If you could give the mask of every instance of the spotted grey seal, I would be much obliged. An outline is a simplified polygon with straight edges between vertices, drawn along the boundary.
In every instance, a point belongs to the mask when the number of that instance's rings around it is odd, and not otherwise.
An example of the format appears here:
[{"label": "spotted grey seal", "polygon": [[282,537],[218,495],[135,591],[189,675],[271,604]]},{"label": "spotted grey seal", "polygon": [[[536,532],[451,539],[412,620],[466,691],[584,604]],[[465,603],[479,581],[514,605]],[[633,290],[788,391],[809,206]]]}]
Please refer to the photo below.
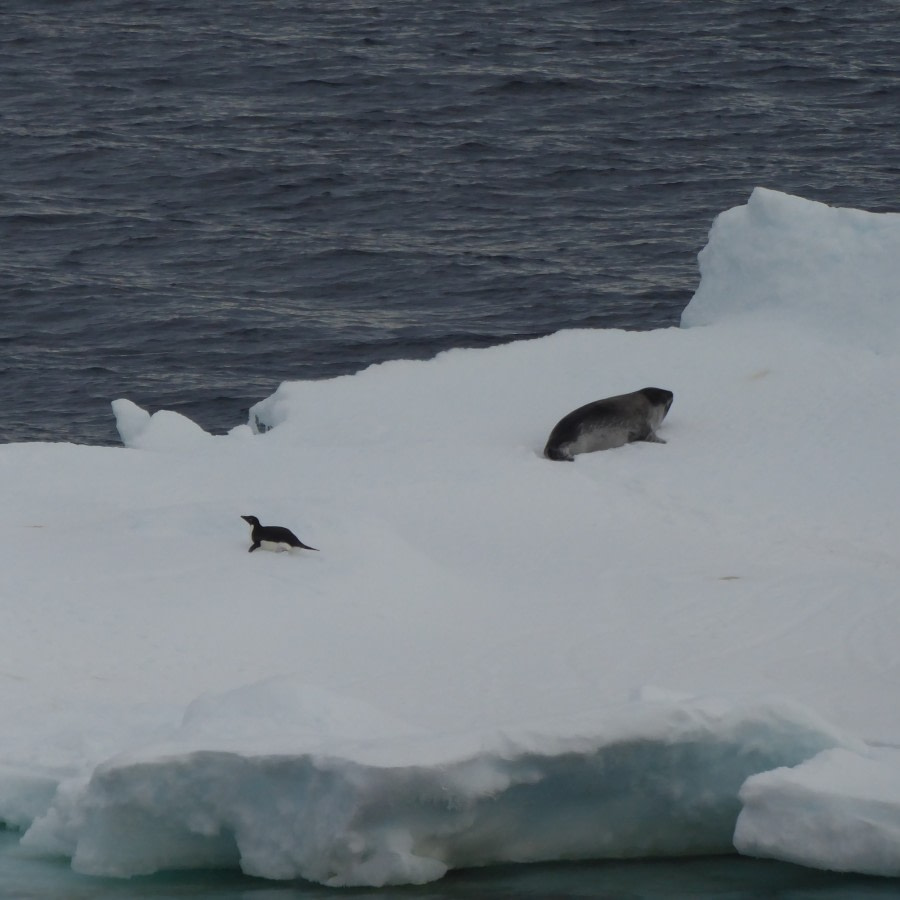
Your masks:
[{"label": "spotted grey seal", "polygon": [[262,526],[256,516],[247,516],[240,516],[251,526],[251,545],[248,552],[252,552],[259,548],[276,551],[283,549],[287,550],[294,547],[312,550],[318,549],[304,544],[289,529],[279,526]]},{"label": "spotted grey seal", "polygon": [[572,461],[576,454],[618,447],[630,442],[643,441],[666,443],[654,433],[665,417],[673,401],[674,393],[665,389],[648,387],[634,392],[603,399],[587,404],[567,414],[553,427],[543,453],[548,459]]}]

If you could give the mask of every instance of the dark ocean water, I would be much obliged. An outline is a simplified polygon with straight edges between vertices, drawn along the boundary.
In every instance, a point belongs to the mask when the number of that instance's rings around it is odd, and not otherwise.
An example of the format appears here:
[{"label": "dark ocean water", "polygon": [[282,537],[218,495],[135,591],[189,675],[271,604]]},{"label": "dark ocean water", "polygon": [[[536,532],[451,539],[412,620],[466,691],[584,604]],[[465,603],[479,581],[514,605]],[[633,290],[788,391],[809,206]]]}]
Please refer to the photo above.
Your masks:
[{"label": "dark ocean water", "polygon": [[392,357],[427,357],[454,346],[481,346],[578,327],[650,328],[675,324],[698,282],[696,258],[716,213],[744,202],[755,185],[876,211],[896,210],[900,164],[900,5],[896,0],[773,2],[742,0],[557,0],[390,2],[183,0],[8,0],[0,5],[0,371],[0,441],[51,440],[117,442],[109,401],[123,395],[145,407],[176,409],[217,433],[245,421],[248,407],[285,380],[334,377]]}]

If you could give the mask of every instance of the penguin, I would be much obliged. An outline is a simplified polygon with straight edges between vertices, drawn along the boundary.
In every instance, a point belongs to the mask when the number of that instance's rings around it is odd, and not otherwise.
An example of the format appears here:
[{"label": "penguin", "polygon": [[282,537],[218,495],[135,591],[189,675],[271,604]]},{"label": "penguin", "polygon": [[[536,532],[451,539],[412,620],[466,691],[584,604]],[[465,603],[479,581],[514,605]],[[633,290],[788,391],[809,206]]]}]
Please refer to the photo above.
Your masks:
[{"label": "penguin", "polygon": [[257,517],[251,515],[241,516],[250,526],[252,543],[247,552],[252,552],[261,547],[267,550],[278,551],[283,549],[288,550],[294,547],[312,550],[318,550],[301,542],[289,529],[278,526],[262,526]]}]

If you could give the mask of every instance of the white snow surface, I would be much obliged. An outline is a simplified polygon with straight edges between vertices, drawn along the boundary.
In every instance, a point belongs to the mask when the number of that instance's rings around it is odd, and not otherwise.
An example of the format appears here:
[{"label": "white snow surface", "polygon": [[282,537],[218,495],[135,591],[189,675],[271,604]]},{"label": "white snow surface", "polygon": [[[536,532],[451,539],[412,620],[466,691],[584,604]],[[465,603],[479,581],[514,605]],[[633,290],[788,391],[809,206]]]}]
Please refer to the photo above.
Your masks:
[{"label": "white snow surface", "polygon": [[[3,625],[0,646],[0,816],[33,852],[70,856],[77,871],[118,877],[184,867],[238,866],[255,875],[339,885],[426,882],[454,867],[503,862],[741,851],[820,867],[900,875],[900,755],[888,747],[900,744],[900,478],[900,215],[844,210],[758,188],[746,204],[717,217],[700,257],[701,283],[679,327],[644,333],[585,329],[483,350],[452,350],[426,362],[394,361],[334,380],[283,384],[227,436],[213,436],[171,410],[149,414],[123,398],[113,404],[124,449],[49,443],[0,445]],[[668,444],[637,443],[556,463],[540,456],[551,426],[578,405],[647,386],[669,388],[676,399],[659,433]],[[289,528],[320,552],[250,553],[246,514]]]}]

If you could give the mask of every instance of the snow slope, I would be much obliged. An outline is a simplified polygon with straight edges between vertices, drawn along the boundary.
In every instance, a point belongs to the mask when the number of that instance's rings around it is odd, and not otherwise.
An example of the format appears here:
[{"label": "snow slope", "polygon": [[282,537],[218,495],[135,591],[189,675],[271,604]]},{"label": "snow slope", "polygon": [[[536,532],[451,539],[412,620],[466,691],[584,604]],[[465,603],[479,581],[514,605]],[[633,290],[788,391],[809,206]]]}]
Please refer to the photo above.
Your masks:
[{"label": "snow slope", "polygon": [[[652,332],[574,331],[490,349],[449,351],[428,362],[397,361],[325,382],[286,383],[251,410],[250,423],[216,438],[172,411],[150,415],[125,399],[112,404],[125,449],[37,443],[0,446],[3,626],[0,643],[0,814],[36,852],[70,855],[78,871],[120,876],[175,867],[236,866],[269,878],[302,877],[336,885],[417,882],[438,878],[448,867],[516,860],[725,852],[740,851],[877,874],[900,873],[900,793],[860,791],[866,777],[895,779],[898,758],[873,745],[900,744],[900,635],[897,450],[900,427],[900,217],[837,209],[757,188],[746,205],[719,215],[700,258],[701,284],[679,328]],[[557,464],[539,456],[548,433],[561,415],[589,401],[651,385],[673,389],[676,398],[656,444],[634,444]],[[252,553],[242,513],[290,528],[321,552]],[[788,794],[802,824],[767,840]],[[834,843],[861,848],[843,858]]]}]

